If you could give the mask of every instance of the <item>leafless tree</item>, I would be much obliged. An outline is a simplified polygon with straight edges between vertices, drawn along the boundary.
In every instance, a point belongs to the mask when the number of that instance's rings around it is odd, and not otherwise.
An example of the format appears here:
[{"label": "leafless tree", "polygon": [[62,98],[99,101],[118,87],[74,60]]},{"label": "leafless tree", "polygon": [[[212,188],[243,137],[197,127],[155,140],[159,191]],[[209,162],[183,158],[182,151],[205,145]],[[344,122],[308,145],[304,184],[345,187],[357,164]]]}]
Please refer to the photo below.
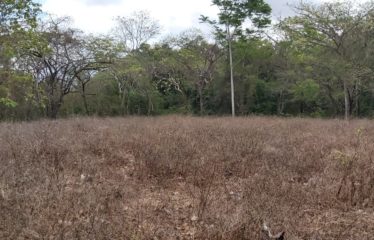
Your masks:
[{"label": "leafless tree", "polygon": [[144,11],[138,11],[127,17],[122,17],[118,16],[116,19],[116,26],[114,29],[114,34],[116,38],[127,52],[130,52],[139,48],[142,44],[147,42],[156,36],[160,33],[160,26],[157,21],[151,18],[148,12]]}]

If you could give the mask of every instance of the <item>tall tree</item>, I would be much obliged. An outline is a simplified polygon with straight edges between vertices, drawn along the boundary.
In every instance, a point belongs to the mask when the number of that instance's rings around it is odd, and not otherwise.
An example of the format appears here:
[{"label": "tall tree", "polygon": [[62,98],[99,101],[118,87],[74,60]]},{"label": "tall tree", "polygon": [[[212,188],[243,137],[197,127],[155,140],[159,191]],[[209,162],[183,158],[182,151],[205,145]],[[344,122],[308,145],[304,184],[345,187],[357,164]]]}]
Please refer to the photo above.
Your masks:
[{"label": "tall tree", "polygon": [[168,40],[159,44],[155,44],[152,48],[150,45],[143,45],[139,52],[138,57],[142,58],[141,62],[151,79],[151,84],[159,97],[158,100],[159,104],[162,104],[163,110],[167,112],[173,111],[183,113],[190,110],[189,96],[187,96],[190,92],[191,87],[187,81],[179,58],[178,48],[173,41]]},{"label": "tall tree", "polygon": [[209,43],[202,35],[199,31],[192,30],[183,33],[179,36],[174,39],[173,43],[178,49],[178,54],[175,55],[176,61],[180,63],[184,70],[186,78],[192,81],[195,86],[197,92],[199,105],[199,110],[201,115],[205,114],[204,113],[204,92],[207,87],[212,82],[216,66],[218,61],[222,55],[218,44],[214,43]]},{"label": "tall tree", "polygon": [[19,46],[20,39],[26,35],[26,31],[33,29],[36,25],[36,18],[40,12],[39,4],[36,3],[31,0],[2,0],[0,3],[0,87],[2,94],[0,92],[0,105],[4,105],[10,107],[16,106],[16,102],[9,98],[9,92],[6,86],[12,83],[6,83],[14,79],[18,79],[19,76],[13,76],[16,74],[12,69],[12,59],[14,59],[16,55],[16,50]]},{"label": "tall tree", "polygon": [[143,68],[137,59],[131,55],[116,60],[114,64],[108,70],[110,74],[115,80],[117,84],[120,101],[120,105],[122,114],[130,114],[130,102],[132,93],[139,88],[141,79],[145,73]]},{"label": "tall tree", "polygon": [[[94,95],[92,94],[87,94],[87,86],[97,74],[101,71],[107,70],[117,56],[118,48],[116,44],[114,44],[112,39],[108,37],[103,37],[89,36],[85,40],[84,49],[80,54],[83,58],[85,54],[91,55],[93,62],[87,66],[83,72],[81,68],[79,68],[77,63],[75,63],[74,73],[76,77],[78,83],[75,88],[78,90],[82,98],[83,104],[85,111],[86,115],[90,114],[87,98],[87,95]],[[94,61],[97,60],[97,62]]]},{"label": "tall tree", "polygon": [[[126,113],[129,114],[130,100],[130,95],[135,89],[139,92],[144,92],[148,99],[148,113],[152,107],[151,99],[149,93],[146,88],[150,84],[145,84],[147,76],[147,72],[142,61],[145,58],[139,57],[139,49],[152,39],[158,35],[160,31],[160,27],[157,21],[151,18],[150,13],[143,11],[133,13],[129,16],[116,18],[116,26],[113,30],[114,38],[117,42],[119,46],[119,56],[116,61],[109,70],[110,73],[117,83],[120,98],[122,114]],[[150,76],[147,80],[151,81]]]},{"label": "tall tree", "polygon": [[51,19],[50,21],[43,23],[37,33],[37,37],[29,40],[28,44],[25,45],[24,50],[25,57],[23,63],[24,69],[28,70],[34,77],[36,85],[36,89],[42,87],[47,97],[46,112],[47,116],[51,118],[56,118],[59,110],[63,102],[64,97],[74,89],[77,82],[77,78],[82,73],[88,71],[96,70],[102,67],[102,65],[110,63],[110,59],[107,59],[107,56],[102,56],[99,60],[94,51],[90,48],[85,36],[80,31],[70,28],[67,18],[55,19]]},{"label": "tall tree", "polygon": [[130,52],[135,50],[139,48],[142,44],[147,42],[157,36],[160,32],[160,27],[157,21],[151,18],[150,13],[143,11],[133,12],[130,16],[120,17],[120,16],[116,18],[116,26],[113,31],[114,31],[114,35],[121,45],[126,52]]},{"label": "tall tree", "polygon": [[[264,27],[271,23],[269,17],[272,8],[263,0],[213,0],[212,3],[219,8],[219,15],[218,13],[219,20],[212,20],[205,16],[201,16],[201,21],[208,23],[214,26],[217,37],[221,39],[226,39],[228,47],[230,67],[231,98],[232,116],[235,116],[235,107],[234,84],[234,75],[232,49],[232,43],[235,37],[240,37],[246,34],[249,35],[255,33],[259,29]],[[250,22],[252,26],[251,28],[243,26],[246,21]]]},{"label": "tall tree", "polygon": [[347,71],[337,76],[343,88],[344,100],[345,118],[347,119],[351,116],[353,109],[353,100],[358,93],[357,88],[359,79],[363,72],[366,72],[365,68],[355,56],[359,52],[364,52],[368,50],[368,45],[363,44],[360,40],[360,36],[365,35],[365,32],[373,33],[373,24],[368,24],[368,20],[374,11],[374,4],[367,4],[364,6],[360,6],[350,1],[343,2],[328,2],[321,4],[317,4],[301,2],[293,8],[298,15],[284,20],[280,25],[295,42],[301,44],[305,47],[313,47],[318,46],[320,47],[340,61],[339,65]]}]

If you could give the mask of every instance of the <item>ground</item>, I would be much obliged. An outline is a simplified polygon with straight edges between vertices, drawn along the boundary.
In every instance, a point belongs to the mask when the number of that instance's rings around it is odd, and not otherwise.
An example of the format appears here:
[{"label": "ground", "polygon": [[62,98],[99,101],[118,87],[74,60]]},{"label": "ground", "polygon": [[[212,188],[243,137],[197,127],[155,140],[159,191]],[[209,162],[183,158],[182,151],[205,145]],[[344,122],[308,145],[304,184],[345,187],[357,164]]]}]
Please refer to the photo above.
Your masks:
[{"label": "ground", "polygon": [[374,122],[369,120],[355,120],[351,121],[261,117],[241,118],[205,118],[169,116],[168,117],[82,118],[52,121],[46,120],[28,123],[1,123],[0,129],[0,239],[260,239],[261,227],[265,221],[273,232],[286,231],[286,239],[374,239]]}]

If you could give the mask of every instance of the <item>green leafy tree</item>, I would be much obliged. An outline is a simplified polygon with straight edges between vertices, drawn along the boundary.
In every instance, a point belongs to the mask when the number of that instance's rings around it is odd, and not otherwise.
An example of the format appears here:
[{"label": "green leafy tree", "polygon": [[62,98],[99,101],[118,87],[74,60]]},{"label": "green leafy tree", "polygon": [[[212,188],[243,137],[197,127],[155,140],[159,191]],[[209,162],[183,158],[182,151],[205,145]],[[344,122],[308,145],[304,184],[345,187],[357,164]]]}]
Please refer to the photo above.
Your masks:
[{"label": "green leafy tree", "polygon": [[237,112],[241,114],[248,114],[253,111],[259,113],[271,113],[271,105],[272,98],[269,89],[269,84],[272,79],[271,72],[272,71],[269,67],[272,55],[273,55],[273,47],[270,42],[261,39],[251,38],[249,39],[240,39],[233,44],[233,52],[236,57],[234,63],[237,78],[241,80],[236,83],[237,88],[236,92]]},{"label": "green leafy tree", "polygon": [[137,59],[131,55],[126,56],[126,57],[116,60],[114,64],[109,68],[109,73],[115,80],[117,84],[121,106],[122,114],[130,114],[131,97],[140,87],[140,80],[144,77],[145,73],[144,69]]},{"label": "green leafy tree", "polygon": [[[110,73],[117,84],[121,104],[122,114],[130,114],[131,100],[132,99],[139,103],[143,101],[143,97],[147,98],[148,106],[148,113],[152,112],[153,106],[151,88],[150,89],[151,74],[148,61],[141,53],[141,48],[147,45],[148,42],[159,34],[160,28],[158,22],[151,18],[148,12],[142,11],[132,13],[130,16],[120,17],[116,17],[116,25],[113,31],[114,38],[120,48],[118,52],[118,57],[115,62],[109,70]],[[141,112],[140,107],[137,107],[137,112]]]},{"label": "green leafy tree", "polygon": [[310,79],[306,79],[294,85],[292,89],[292,92],[294,96],[294,101],[299,102],[300,104],[300,113],[303,114],[304,112],[305,106],[316,101],[319,93],[319,86],[314,80]]},{"label": "green leafy tree", "polygon": [[0,95],[0,105],[10,108],[16,107],[18,103],[8,97],[11,95],[10,91],[7,87],[13,79],[18,78],[12,68],[12,61],[16,56],[16,50],[19,46],[20,42],[25,36],[27,31],[29,31],[36,27],[36,18],[40,12],[39,4],[35,3],[30,0],[2,0],[0,3],[0,88],[2,89]]},{"label": "green leafy tree", "polygon": [[148,81],[143,81],[143,91],[146,95],[149,103],[152,111],[155,112],[157,107],[157,112],[162,113],[174,112],[183,113],[189,110],[188,98],[186,92],[187,86],[180,62],[178,60],[179,58],[177,49],[173,48],[168,42],[163,42],[152,46],[148,44],[143,44],[137,52],[137,57],[146,72]]},{"label": "green leafy tree", "polygon": [[[354,99],[357,99],[359,94],[359,86],[363,79],[362,76],[367,74],[367,66],[359,59],[364,59],[367,52],[370,48],[367,40],[367,36],[372,36],[374,28],[372,22],[372,13],[374,10],[374,5],[370,3],[360,6],[348,0],[343,2],[328,2],[321,4],[317,4],[301,2],[294,7],[297,16],[285,19],[281,24],[281,28],[285,31],[288,36],[293,39],[294,43],[302,47],[302,49],[313,48],[317,46],[321,48],[332,57],[339,61],[339,65],[345,69],[344,73],[335,76],[341,84],[344,96],[344,113],[346,120],[350,117],[353,111]],[[361,40],[366,37],[365,41]]]},{"label": "green leafy tree", "polygon": [[[227,42],[229,55],[230,69],[231,96],[232,116],[235,116],[235,107],[234,84],[234,75],[232,49],[232,43],[235,37],[241,37],[255,33],[259,29],[264,27],[270,24],[270,18],[271,8],[264,0],[213,0],[212,3],[219,8],[218,20],[212,20],[205,16],[201,16],[201,21],[208,23],[214,26],[216,35],[220,39],[225,39]],[[245,21],[250,21],[253,27],[249,28],[243,27]]]},{"label": "green leafy tree", "polygon": [[36,18],[40,11],[40,5],[31,0],[2,0],[0,3],[1,14],[0,15],[0,35],[3,36],[11,33],[18,30],[22,30],[35,27],[36,25]]},{"label": "green leafy tree", "polygon": [[176,61],[181,64],[181,68],[187,80],[191,81],[197,92],[200,116],[204,114],[204,92],[211,83],[213,81],[217,63],[222,56],[222,52],[217,43],[209,43],[202,35],[202,33],[197,30],[191,30],[183,33],[172,40],[173,44],[177,47]]}]

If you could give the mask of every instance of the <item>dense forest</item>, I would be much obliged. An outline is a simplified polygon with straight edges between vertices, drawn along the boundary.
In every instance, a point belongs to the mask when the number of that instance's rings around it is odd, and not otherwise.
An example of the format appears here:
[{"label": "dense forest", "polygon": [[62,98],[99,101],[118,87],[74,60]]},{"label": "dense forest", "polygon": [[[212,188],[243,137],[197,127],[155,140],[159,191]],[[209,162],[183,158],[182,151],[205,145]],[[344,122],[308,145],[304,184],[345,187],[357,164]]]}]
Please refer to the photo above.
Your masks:
[{"label": "dense forest", "polygon": [[53,118],[76,115],[116,116],[125,115],[193,114],[200,115],[248,115],[252,114],[261,115],[328,117],[374,117],[374,2],[369,2],[360,5],[349,1],[319,3],[301,2],[293,6],[294,15],[271,23],[271,7],[262,0],[213,0],[212,3],[220,9],[216,20],[201,15],[201,24],[212,28],[211,35],[197,29],[189,29],[181,33],[164,37],[160,36],[161,26],[146,12],[136,12],[129,16],[116,17],[115,26],[108,35],[100,36],[85,33],[72,27],[70,17],[56,18],[42,12],[39,5],[31,0],[7,0],[0,3],[0,120],[29,120],[41,118]]}]

